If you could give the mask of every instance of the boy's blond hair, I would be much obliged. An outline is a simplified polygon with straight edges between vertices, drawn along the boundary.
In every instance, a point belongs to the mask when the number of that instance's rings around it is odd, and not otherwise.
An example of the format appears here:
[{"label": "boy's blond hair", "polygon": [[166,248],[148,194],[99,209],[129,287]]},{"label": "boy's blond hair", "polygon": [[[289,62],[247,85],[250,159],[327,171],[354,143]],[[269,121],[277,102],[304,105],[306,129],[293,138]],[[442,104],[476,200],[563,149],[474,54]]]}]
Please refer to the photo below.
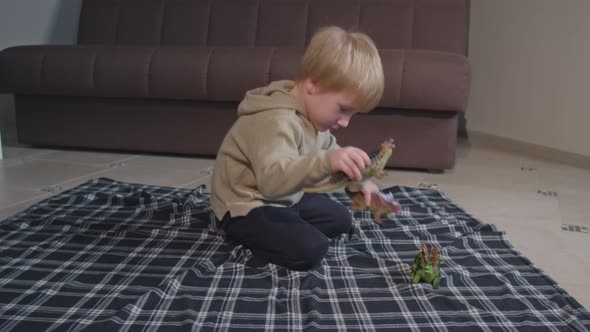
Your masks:
[{"label": "boy's blond hair", "polygon": [[384,88],[384,75],[381,60],[375,44],[368,35],[358,32],[349,32],[335,26],[321,28],[315,33],[304,55],[295,82],[302,82],[307,79],[317,80],[321,89],[327,91],[341,91],[346,90],[352,92],[355,97],[355,106],[361,112],[368,112],[376,106],[382,97]]}]

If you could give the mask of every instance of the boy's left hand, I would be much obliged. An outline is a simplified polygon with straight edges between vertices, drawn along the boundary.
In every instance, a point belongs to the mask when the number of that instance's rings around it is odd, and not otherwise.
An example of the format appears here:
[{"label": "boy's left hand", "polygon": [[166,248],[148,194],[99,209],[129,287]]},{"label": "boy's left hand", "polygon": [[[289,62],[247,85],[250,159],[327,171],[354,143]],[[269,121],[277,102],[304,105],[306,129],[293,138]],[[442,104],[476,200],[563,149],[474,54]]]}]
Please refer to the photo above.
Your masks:
[{"label": "boy's left hand", "polygon": [[371,204],[371,197],[373,193],[374,193],[378,194],[380,190],[379,189],[377,185],[373,182],[369,180],[366,180],[361,186],[360,191],[363,193],[365,205],[368,206]]}]

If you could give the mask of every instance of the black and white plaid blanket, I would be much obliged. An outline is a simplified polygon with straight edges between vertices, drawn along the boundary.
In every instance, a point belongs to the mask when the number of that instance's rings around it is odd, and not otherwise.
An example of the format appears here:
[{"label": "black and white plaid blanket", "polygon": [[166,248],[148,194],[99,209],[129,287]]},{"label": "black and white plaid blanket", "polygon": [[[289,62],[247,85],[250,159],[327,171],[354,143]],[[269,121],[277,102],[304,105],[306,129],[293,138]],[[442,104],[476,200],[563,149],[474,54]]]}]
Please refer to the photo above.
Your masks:
[{"label": "black and white plaid blanket", "polygon": [[[507,243],[506,238],[491,225],[482,224],[436,191],[397,186],[389,189],[401,203],[403,210],[392,222],[385,221],[381,226],[372,221],[369,213],[356,212],[355,235],[334,239],[328,255],[319,267],[307,272],[292,271],[270,264],[262,266],[254,264],[249,250],[225,243],[210,227],[209,197],[202,187],[191,190],[129,184],[102,178],[89,182],[39,203],[25,211],[0,223],[0,331],[177,331],[240,330],[263,331],[299,330],[372,331],[378,330],[445,331],[589,331],[590,313],[546,275]],[[440,288],[434,290],[430,284],[411,284],[409,268],[422,243],[439,247],[445,261]],[[352,202],[343,194],[336,193],[331,196],[347,206]]]}]

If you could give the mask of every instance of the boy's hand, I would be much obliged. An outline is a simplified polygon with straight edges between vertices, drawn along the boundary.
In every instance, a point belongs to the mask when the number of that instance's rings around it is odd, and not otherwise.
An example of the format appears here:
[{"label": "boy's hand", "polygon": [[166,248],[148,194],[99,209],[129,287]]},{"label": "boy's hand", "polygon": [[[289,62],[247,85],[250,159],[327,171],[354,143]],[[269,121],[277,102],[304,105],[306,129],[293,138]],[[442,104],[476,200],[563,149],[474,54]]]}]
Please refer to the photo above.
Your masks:
[{"label": "boy's hand", "polygon": [[366,180],[362,185],[360,190],[363,194],[364,198],[364,202],[366,206],[370,206],[371,202],[371,197],[373,193],[379,194],[380,191],[377,185],[373,182],[369,180]]},{"label": "boy's hand", "polygon": [[358,181],[362,179],[362,173],[366,166],[370,165],[370,159],[366,152],[356,147],[344,147],[336,150],[332,150],[329,155],[330,166],[332,171],[336,172],[340,171],[344,172],[347,176],[353,180]]}]

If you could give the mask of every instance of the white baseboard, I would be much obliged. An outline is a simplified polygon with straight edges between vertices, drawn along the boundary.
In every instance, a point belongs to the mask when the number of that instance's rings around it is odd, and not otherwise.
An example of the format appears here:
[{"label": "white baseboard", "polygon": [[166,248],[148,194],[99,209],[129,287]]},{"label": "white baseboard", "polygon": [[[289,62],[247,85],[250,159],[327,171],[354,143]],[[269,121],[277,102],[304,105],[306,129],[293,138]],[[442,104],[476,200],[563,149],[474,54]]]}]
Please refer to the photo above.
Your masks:
[{"label": "white baseboard", "polygon": [[502,137],[480,132],[469,130],[468,132],[469,140],[475,144],[496,147],[507,151],[519,153],[534,157],[570,165],[576,167],[590,169],[590,156],[583,155],[566,151],[535,144],[525,142],[513,139]]}]

